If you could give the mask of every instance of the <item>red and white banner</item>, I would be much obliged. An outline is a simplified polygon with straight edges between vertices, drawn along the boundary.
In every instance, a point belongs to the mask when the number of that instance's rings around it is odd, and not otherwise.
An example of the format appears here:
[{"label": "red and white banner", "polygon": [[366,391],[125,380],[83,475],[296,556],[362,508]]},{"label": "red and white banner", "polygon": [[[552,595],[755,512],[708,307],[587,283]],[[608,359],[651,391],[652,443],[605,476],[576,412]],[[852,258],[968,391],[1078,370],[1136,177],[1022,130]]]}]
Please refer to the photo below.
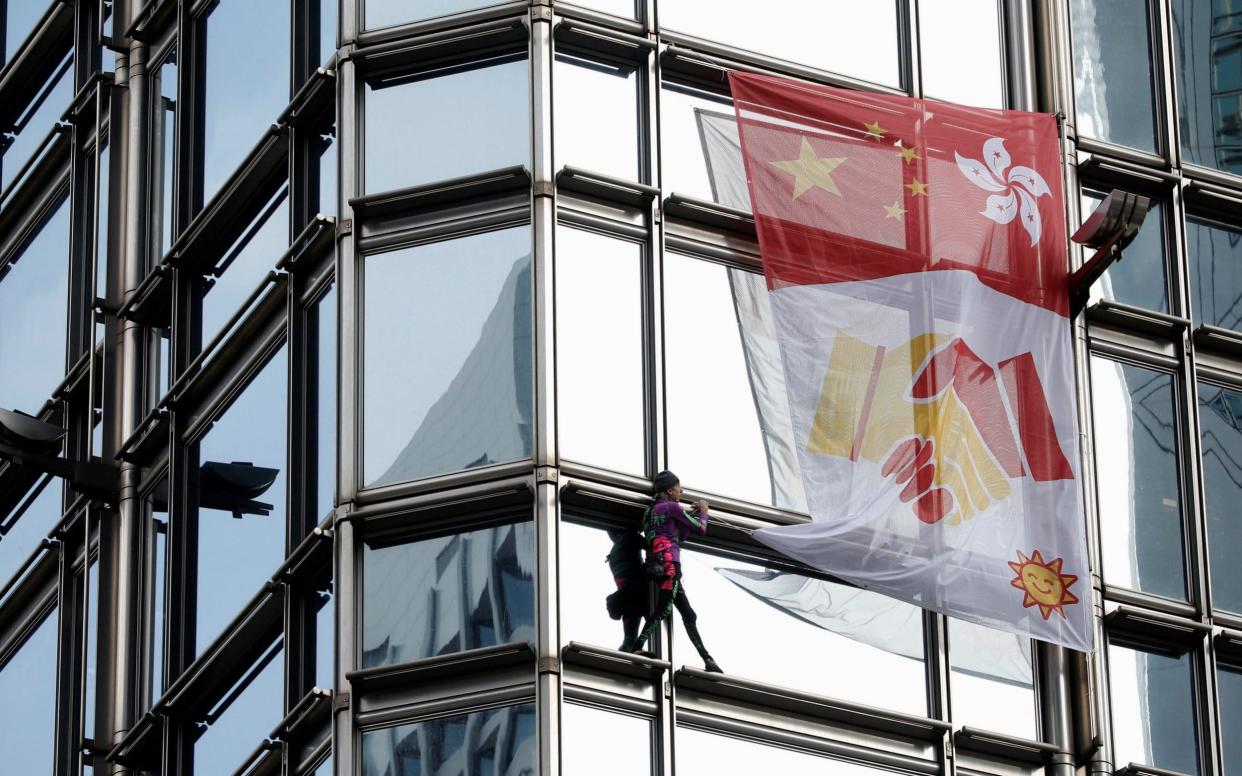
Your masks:
[{"label": "red and white banner", "polygon": [[981,109],[817,86],[766,76],[732,73],[731,78],[741,144],[785,373],[790,422],[812,520],[809,525],[761,530],[756,537],[782,552],[849,581],[951,615],[1085,651],[1091,648],[1091,607],[1077,441],[1077,418],[1067,279],[1067,247],[1056,122],[1050,115]]}]

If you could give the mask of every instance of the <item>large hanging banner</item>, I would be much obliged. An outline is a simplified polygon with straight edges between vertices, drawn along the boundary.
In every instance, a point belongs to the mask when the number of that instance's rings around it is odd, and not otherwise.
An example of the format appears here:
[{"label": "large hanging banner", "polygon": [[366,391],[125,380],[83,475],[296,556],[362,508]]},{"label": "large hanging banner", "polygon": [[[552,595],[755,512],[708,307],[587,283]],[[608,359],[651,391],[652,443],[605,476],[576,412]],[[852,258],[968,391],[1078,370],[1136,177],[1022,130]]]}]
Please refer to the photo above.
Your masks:
[{"label": "large hanging banner", "polygon": [[1068,263],[1057,126],[1051,115],[982,109],[832,88],[735,72],[730,76],[743,155],[785,375],[790,423],[812,523],[760,531],[755,536],[779,551],[849,581],[943,613],[1084,651],[1092,649],[1091,606],[1077,440],[1077,416],[1067,279]]}]

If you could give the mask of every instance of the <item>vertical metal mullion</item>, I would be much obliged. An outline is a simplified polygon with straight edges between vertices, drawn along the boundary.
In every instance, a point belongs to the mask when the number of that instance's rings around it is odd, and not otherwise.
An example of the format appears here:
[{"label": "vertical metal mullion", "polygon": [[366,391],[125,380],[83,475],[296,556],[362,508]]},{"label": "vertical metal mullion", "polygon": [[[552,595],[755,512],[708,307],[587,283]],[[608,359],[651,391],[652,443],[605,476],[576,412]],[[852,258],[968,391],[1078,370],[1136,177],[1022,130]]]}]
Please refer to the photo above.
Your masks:
[{"label": "vertical metal mullion", "polygon": [[919,0],[897,0],[897,34],[902,85],[910,96],[918,98],[924,97],[920,42],[919,37],[920,22],[919,15]]},{"label": "vertical metal mullion", "polygon": [[1156,80],[1155,87],[1157,118],[1157,129],[1164,144],[1163,154],[1174,170],[1180,169],[1182,163],[1178,123],[1176,119],[1176,101],[1174,83],[1171,8],[1166,0],[1150,0],[1149,16],[1152,32],[1153,74]]},{"label": "vertical metal mullion", "polygon": [[334,639],[335,643],[334,688],[331,731],[334,773],[338,776],[350,776],[361,772],[360,751],[356,751],[352,709],[358,702],[347,675],[358,663],[358,643],[361,630],[361,598],[362,584],[353,522],[349,520],[349,505],[337,508],[334,530],[334,574],[336,589],[334,612]]}]

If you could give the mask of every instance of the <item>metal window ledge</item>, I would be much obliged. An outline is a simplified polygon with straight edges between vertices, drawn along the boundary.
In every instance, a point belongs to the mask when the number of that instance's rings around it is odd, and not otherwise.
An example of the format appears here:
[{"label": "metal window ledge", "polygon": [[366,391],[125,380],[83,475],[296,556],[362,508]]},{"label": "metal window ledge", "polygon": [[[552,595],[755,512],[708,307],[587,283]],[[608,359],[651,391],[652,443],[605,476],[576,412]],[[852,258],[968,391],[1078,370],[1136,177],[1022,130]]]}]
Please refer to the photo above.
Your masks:
[{"label": "metal window ledge", "polygon": [[873,93],[907,96],[903,90],[848,77],[796,64],[789,61],[732,48],[691,36],[662,29],[661,39],[673,44],[664,49],[663,62],[665,72],[677,72],[727,93],[727,73],[732,70],[765,73],[776,71],[810,82]]},{"label": "metal window ledge", "polygon": [[1223,629],[1214,636],[1214,643],[1218,654],[1228,662],[1235,662],[1242,659],[1242,631]]},{"label": "metal window ledge", "polygon": [[172,268],[164,263],[154,268],[129,295],[117,312],[119,318],[148,326],[168,327],[171,322]]},{"label": "metal window ledge", "polygon": [[135,464],[147,463],[169,444],[170,415],[166,408],[158,407],[147,415],[133,434],[123,442],[115,457],[119,460]]},{"label": "metal window ledge", "polygon": [[598,670],[612,674],[622,675],[641,679],[652,680],[672,668],[668,661],[624,652],[579,642],[571,642],[561,650],[564,663]]},{"label": "metal window ledge", "polygon": [[30,554],[14,572],[7,582],[0,589],[0,634],[4,633],[10,624],[26,615],[32,603],[44,594],[48,585],[53,584],[55,577],[59,570],[60,558],[58,554],[50,551],[58,547],[59,543],[56,539],[43,538]]},{"label": "metal window ledge", "polygon": [[1134,161],[1117,159],[1094,153],[1078,164],[1085,185],[1092,188],[1098,185],[1108,185],[1166,198],[1171,187],[1177,183],[1179,177],[1170,171],[1154,168],[1149,165],[1141,165]]},{"label": "metal window ledge", "polygon": [[319,122],[331,120],[335,97],[336,80],[334,71],[319,66],[303,84],[278,119],[278,123],[311,130]]},{"label": "metal window ledge", "polygon": [[[72,46],[75,20],[74,3],[60,0],[51,5],[26,40],[0,71],[0,120],[0,124],[9,125],[11,117],[6,114],[11,110],[19,110],[28,103],[30,96],[47,83],[46,71],[60,63],[64,55]],[[55,52],[54,56],[48,57],[49,52]]]},{"label": "metal window ledge", "polygon": [[1189,329],[1191,322],[1187,319],[1134,306],[1107,300],[1101,300],[1087,308],[1086,314],[1089,321],[1113,325],[1143,332],[1148,334],[1171,338],[1179,336],[1182,331]]},{"label": "metal window ledge", "polygon": [[195,719],[207,711],[220,693],[232,686],[271,645],[280,636],[283,619],[283,587],[268,582],[221,634],[168,688],[152,710],[157,713]]},{"label": "metal window ledge", "polygon": [[755,239],[757,234],[754,217],[752,213],[718,203],[702,200],[673,192],[664,200],[664,210],[666,217],[679,218],[696,223],[737,233]]},{"label": "metal window ledge", "polygon": [[392,665],[357,670],[347,674],[355,692],[359,694],[396,686],[411,685],[467,674],[517,666],[529,665],[534,674],[536,655],[533,645],[528,642],[513,642]]},{"label": "metal window ledge", "polygon": [[127,731],[120,741],[106,756],[106,761],[134,769],[147,770],[156,766],[162,746],[164,720],[163,716],[149,711]]},{"label": "metal window ledge", "polygon": [[316,687],[309,691],[290,711],[269,735],[269,739],[290,742],[304,741],[308,738],[308,734],[316,731],[329,720],[331,711],[333,694],[331,690]]},{"label": "metal window ledge", "polygon": [[[529,37],[526,12],[528,7],[524,2],[520,7],[523,14],[451,29],[433,29],[412,39],[408,37],[394,40],[386,39],[367,45],[368,38],[374,40],[380,36],[362,35],[361,39],[364,44],[348,56],[366,73],[371,73],[457,61],[467,61],[485,54],[519,50]],[[399,31],[385,31],[385,38]]]},{"label": "metal window ledge", "polygon": [[958,748],[1033,764],[1048,764],[1056,754],[1065,754],[1068,758],[1068,753],[1063,753],[1054,745],[964,726],[954,734],[954,743]]},{"label": "metal window ledge", "polygon": [[556,177],[558,187],[589,196],[634,207],[644,207],[659,195],[659,190],[652,186],[570,166],[564,166]]},{"label": "metal window ledge", "polygon": [[648,38],[617,31],[574,19],[562,18],[553,30],[557,43],[570,47],[579,47],[593,53],[602,52],[627,61],[641,63],[649,52],[656,49],[656,42]]},{"label": "metal window ledge", "polygon": [[1192,334],[1195,346],[1202,349],[1215,351],[1234,356],[1242,356],[1242,333],[1219,327],[1204,324],[1196,328]]},{"label": "metal window ledge", "polygon": [[153,44],[160,38],[166,27],[175,22],[175,14],[178,4],[176,0],[149,0],[137,14],[133,23],[125,32],[126,36],[148,44]]},{"label": "metal window ledge", "polygon": [[202,271],[214,265],[220,253],[228,248],[249,225],[253,214],[274,196],[287,176],[288,149],[287,128],[283,125],[271,125],[238,168],[229,178],[207,206],[200,211],[173,244],[163,262],[179,268]]},{"label": "metal window ledge", "polygon": [[[31,210],[39,209],[54,202],[57,191],[68,181],[71,134],[67,129],[58,125],[51,130],[38,151],[31,157],[0,196],[0,235],[5,236],[0,242],[0,256],[8,252],[3,246],[17,231],[22,231],[20,219],[30,215]],[[41,214],[23,227],[28,229],[39,223]]]},{"label": "metal window ledge", "polygon": [[1158,155],[1119,145],[1114,144],[1083,136],[1078,136],[1076,140],[1078,149],[1087,152],[1100,159],[1115,162],[1129,163],[1135,170],[1142,170],[1149,173],[1155,169],[1166,170],[1170,169],[1170,162],[1165,158]]},{"label": "metal window ledge", "polygon": [[1115,773],[1119,776],[1189,776],[1185,773],[1132,762],[1125,766],[1116,769]]},{"label": "metal window ledge", "polygon": [[825,719],[883,733],[929,741],[937,741],[952,728],[949,723],[877,708],[721,674],[711,673],[684,666],[674,674],[674,680],[678,687],[714,696],[787,712]]},{"label": "metal window ledge", "polygon": [[289,249],[276,264],[276,269],[292,273],[302,266],[305,259],[317,257],[328,251],[336,237],[336,218],[318,213],[294,239]]},{"label": "metal window ledge", "polygon": [[1154,637],[1163,642],[1176,644],[1185,647],[1192,647],[1211,633],[1211,626],[1204,623],[1175,617],[1171,615],[1137,609],[1127,606],[1119,606],[1112,611],[1106,614],[1104,619],[1111,633],[1136,637],[1140,640]]},{"label": "metal window ledge", "polygon": [[433,208],[469,199],[475,199],[529,188],[531,179],[529,170],[522,165],[391,191],[364,195],[348,200],[358,219],[383,217]]},{"label": "metal window ledge", "polygon": [[283,757],[283,748],[280,743],[265,739],[247,756],[242,765],[233,772],[233,776],[274,776],[280,773]]},{"label": "metal window ledge", "polygon": [[317,577],[330,576],[332,549],[332,536],[317,526],[298,544],[272,576],[272,580],[285,583],[295,582],[314,583]]}]

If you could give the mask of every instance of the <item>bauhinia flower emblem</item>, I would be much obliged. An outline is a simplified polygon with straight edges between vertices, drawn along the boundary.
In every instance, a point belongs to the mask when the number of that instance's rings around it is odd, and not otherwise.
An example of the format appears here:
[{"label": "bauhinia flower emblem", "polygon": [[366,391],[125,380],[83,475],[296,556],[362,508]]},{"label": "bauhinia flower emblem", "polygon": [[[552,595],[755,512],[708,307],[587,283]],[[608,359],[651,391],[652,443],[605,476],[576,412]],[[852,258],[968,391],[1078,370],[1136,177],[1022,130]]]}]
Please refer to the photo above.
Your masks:
[{"label": "bauhinia flower emblem", "polygon": [[980,213],[999,224],[1008,224],[1017,217],[1030,236],[1032,248],[1037,243],[1042,232],[1042,223],[1036,200],[1043,196],[1051,196],[1051,192],[1041,175],[1033,169],[1021,165],[1010,167],[1011,159],[1005,148],[1003,139],[993,137],[983,144],[984,163],[963,157],[955,151],[957,165],[969,181],[986,191],[995,192],[987,198],[985,210]]}]

